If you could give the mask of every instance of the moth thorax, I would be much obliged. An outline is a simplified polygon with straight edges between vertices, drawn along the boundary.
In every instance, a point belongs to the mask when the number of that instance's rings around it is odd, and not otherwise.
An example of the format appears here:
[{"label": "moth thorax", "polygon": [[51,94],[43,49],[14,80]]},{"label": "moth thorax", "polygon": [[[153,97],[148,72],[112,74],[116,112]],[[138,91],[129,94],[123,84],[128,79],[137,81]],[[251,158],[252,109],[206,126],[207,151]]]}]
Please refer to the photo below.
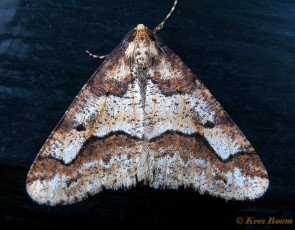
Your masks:
[{"label": "moth thorax", "polygon": [[141,71],[145,71],[147,69],[151,66],[151,62],[150,49],[149,43],[145,41],[139,41],[136,46],[134,52],[134,66],[137,70]]},{"label": "moth thorax", "polygon": [[144,72],[148,70],[152,65],[156,63],[156,61],[158,58],[158,52],[154,42],[146,39],[139,39],[141,40],[136,40],[130,43],[126,51],[126,55],[130,62],[132,68],[137,72]]}]

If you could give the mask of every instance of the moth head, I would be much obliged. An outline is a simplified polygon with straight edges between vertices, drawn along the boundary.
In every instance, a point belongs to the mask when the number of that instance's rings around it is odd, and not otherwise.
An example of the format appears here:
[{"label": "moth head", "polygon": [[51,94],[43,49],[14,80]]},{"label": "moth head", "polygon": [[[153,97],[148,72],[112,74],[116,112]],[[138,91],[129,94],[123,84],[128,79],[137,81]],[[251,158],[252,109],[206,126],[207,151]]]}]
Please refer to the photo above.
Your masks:
[{"label": "moth head", "polygon": [[125,60],[130,63],[131,68],[137,71],[141,72],[146,71],[153,65],[158,64],[158,57],[160,50],[156,45],[156,37],[154,33],[142,24],[139,24],[128,34],[125,40],[129,43],[125,52]]}]

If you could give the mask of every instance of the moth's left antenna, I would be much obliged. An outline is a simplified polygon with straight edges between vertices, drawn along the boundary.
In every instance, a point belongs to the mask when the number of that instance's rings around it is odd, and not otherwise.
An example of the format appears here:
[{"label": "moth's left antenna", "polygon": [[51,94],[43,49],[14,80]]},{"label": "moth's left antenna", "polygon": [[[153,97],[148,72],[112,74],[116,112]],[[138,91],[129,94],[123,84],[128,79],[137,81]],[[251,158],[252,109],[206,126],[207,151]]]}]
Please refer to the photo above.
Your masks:
[{"label": "moth's left antenna", "polygon": [[175,0],[173,5],[170,11],[163,21],[155,28],[153,32],[156,33],[161,29],[163,28],[163,26],[168,19],[171,15],[175,9],[177,4],[178,0]]},{"label": "moth's left antenna", "polygon": [[103,59],[107,57],[107,55],[101,56],[100,56],[93,54],[87,50],[84,51],[90,56],[94,58]]}]

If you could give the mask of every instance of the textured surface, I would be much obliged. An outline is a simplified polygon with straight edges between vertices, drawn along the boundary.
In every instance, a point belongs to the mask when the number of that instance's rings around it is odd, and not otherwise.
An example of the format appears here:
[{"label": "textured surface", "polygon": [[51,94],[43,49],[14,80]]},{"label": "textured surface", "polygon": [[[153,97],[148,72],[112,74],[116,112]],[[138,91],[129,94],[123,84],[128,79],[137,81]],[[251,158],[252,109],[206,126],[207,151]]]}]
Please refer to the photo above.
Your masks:
[{"label": "textured surface", "polygon": [[[98,226],[146,226],[152,228],[159,226],[188,226],[192,225],[196,228],[203,224],[231,225],[238,227],[235,221],[238,216],[264,218],[271,216],[282,218],[295,217],[294,168],[294,128],[294,90],[295,35],[294,30],[294,1],[290,0],[257,0],[237,1],[231,0],[219,1],[215,0],[199,1],[180,0],[174,15],[169,19],[159,34],[163,41],[192,69],[221,104],[249,140],[259,155],[268,171],[270,182],[270,186],[265,195],[254,202],[247,201],[239,202],[225,201],[204,195],[190,189],[166,190],[151,189],[147,186],[138,186],[127,191],[121,189],[116,191],[106,190],[88,199],[69,206],[57,206],[53,208],[37,205],[28,196],[25,185],[26,176],[29,168],[41,147],[77,94],[102,61],[85,56],[85,48],[98,55],[106,55],[117,46],[125,34],[139,23],[143,23],[150,28],[155,28],[171,8],[171,4],[166,1],[94,1],[90,0],[74,1],[1,0],[0,5],[1,12],[0,29],[0,105],[1,109],[0,126],[0,210],[1,226],[32,229],[70,229]],[[271,229],[276,226],[240,225],[244,229],[262,228]],[[283,230],[284,226],[277,226]]]},{"label": "textured surface", "polygon": [[262,196],[268,187],[268,176],[264,167],[252,146],[207,89],[183,62],[167,47],[160,43],[150,30],[141,24],[130,32],[118,47],[113,51],[80,92],[40,151],[28,174],[27,183],[27,191],[35,201],[52,205],[72,203],[100,191],[104,188],[117,189],[123,187],[128,188],[142,181],[154,188],[168,188],[191,187],[199,191],[227,199],[235,199],[239,200],[254,199]]}]

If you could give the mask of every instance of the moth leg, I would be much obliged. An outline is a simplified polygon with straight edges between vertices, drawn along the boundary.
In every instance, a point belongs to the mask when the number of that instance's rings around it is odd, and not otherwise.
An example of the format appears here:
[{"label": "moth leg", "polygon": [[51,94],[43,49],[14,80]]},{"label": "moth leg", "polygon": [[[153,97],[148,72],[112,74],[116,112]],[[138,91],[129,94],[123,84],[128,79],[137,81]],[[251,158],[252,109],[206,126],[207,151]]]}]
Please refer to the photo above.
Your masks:
[{"label": "moth leg", "polygon": [[93,54],[87,50],[84,51],[90,56],[94,58],[96,58],[103,59],[107,57],[109,55],[100,56]]}]

